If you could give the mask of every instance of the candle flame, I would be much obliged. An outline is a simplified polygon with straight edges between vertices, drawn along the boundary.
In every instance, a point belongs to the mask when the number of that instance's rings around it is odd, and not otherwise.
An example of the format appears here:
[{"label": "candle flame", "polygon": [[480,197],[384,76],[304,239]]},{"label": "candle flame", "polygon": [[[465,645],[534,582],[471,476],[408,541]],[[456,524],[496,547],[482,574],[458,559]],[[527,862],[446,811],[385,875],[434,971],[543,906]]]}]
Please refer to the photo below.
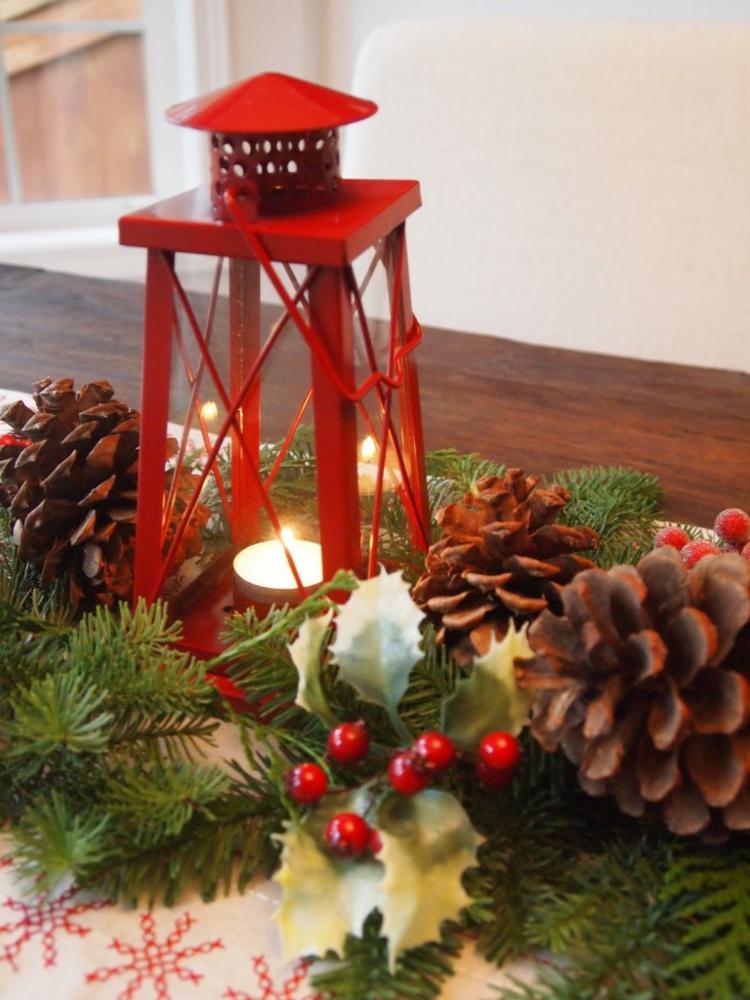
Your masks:
[{"label": "candle flame", "polygon": [[288,547],[296,538],[295,532],[290,527],[283,527],[280,534],[282,540],[285,544]]},{"label": "candle flame", "polygon": [[374,439],[370,434],[363,439],[360,449],[361,459],[366,462],[370,461],[375,457],[377,450],[377,445]]},{"label": "candle flame", "polygon": [[202,418],[207,422],[214,421],[218,416],[218,407],[216,402],[212,400],[209,400],[203,404],[200,411]]}]

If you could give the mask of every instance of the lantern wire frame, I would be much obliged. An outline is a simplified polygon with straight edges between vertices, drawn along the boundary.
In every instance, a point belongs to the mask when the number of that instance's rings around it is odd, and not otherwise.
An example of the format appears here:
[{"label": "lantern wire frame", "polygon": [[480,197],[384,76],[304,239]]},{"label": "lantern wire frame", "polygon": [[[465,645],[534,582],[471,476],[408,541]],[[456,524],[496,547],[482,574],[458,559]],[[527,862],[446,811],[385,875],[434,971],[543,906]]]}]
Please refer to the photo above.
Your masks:
[{"label": "lantern wire frame", "polygon": [[[222,511],[231,523],[231,503],[218,460],[231,435],[232,446],[241,449],[253,494],[282,548],[300,597],[307,593],[286,540],[270,492],[299,429],[314,392],[311,384],[303,393],[269,472],[262,478],[257,455],[243,433],[239,413],[252,393],[258,390],[260,376],[276,344],[291,320],[337,393],[355,406],[359,420],[377,446],[377,465],[371,506],[366,570],[368,577],[377,573],[383,496],[387,459],[393,463],[393,481],[406,510],[415,545],[424,550],[428,545],[428,528],[415,493],[394,418],[394,397],[404,384],[404,359],[422,341],[422,328],[412,315],[407,330],[402,284],[405,256],[405,237],[403,224],[375,243],[363,277],[358,281],[351,263],[344,269],[346,285],[360,337],[366,377],[352,388],[342,379],[326,346],[310,323],[307,294],[318,269],[312,265],[301,281],[288,263],[280,265],[290,285],[288,289],[258,236],[248,224],[242,206],[230,190],[226,196],[227,207],[248,246],[281,301],[284,311],[273,325],[232,398],[216,366],[211,349],[225,258],[217,258],[205,320],[202,327],[174,266],[167,267],[174,291],[173,331],[189,394],[186,412],[174,462],[178,471],[186,461],[194,422],[205,456],[200,462],[192,490],[177,521],[175,517],[179,478],[174,474],[166,498],[161,538],[164,555],[151,598],[162,592],[209,477],[214,480]],[[364,304],[365,294],[380,264],[384,266],[389,278],[389,331],[385,371],[380,366]],[[217,433],[210,433],[203,411],[202,385],[207,375],[225,414]],[[187,341],[188,332],[198,352],[197,364],[191,359]],[[188,330],[182,330],[177,304]]]}]

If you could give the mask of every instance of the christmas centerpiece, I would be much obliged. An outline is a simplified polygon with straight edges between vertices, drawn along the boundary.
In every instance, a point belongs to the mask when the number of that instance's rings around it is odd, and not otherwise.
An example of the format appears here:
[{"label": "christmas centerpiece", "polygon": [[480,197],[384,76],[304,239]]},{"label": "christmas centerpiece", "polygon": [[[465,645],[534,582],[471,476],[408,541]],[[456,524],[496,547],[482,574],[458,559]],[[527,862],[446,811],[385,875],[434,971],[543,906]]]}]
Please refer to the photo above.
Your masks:
[{"label": "christmas centerpiece", "polygon": [[[149,248],[142,413],[115,398],[111,383],[42,378],[31,397],[4,408],[0,451],[0,819],[14,839],[14,870],[27,887],[48,893],[67,881],[129,903],[173,902],[192,884],[208,899],[265,874],[278,886],[277,930],[287,956],[318,961],[313,978],[321,996],[351,1000],[436,996],[467,941],[495,964],[523,955],[540,959],[535,987],[507,988],[506,998],[744,996],[750,979],[750,852],[750,517],[735,507],[720,512],[713,532],[663,523],[658,479],[616,466],[563,471],[548,480],[480,457],[447,450],[423,453],[415,351],[421,335],[409,301],[403,221],[419,202],[417,182],[340,180],[336,128],[376,110],[367,102],[271,74],[171,110],[173,120],[210,132],[212,185],[122,220],[123,241]],[[279,421],[261,381],[286,329],[304,363]],[[219,258],[203,323],[178,276],[175,255],[191,252]],[[371,324],[364,311],[368,285],[380,270],[387,293],[386,320]],[[284,310],[265,330],[260,305],[260,272],[272,283]],[[229,257],[228,311],[219,323],[224,256]],[[227,731],[235,738],[232,753],[215,747]]]}]

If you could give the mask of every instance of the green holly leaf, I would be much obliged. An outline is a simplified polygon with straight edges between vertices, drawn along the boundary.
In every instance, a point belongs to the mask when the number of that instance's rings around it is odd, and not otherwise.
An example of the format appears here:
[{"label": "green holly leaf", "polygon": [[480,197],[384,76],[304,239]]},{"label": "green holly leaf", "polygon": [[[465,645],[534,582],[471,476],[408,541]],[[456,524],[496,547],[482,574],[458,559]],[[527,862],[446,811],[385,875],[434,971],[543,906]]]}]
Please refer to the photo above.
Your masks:
[{"label": "green holly leaf", "polygon": [[291,658],[299,674],[299,681],[295,703],[307,711],[317,715],[329,725],[335,724],[336,720],[330,708],[322,688],[320,680],[321,662],[333,613],[331,609],[323,615],[306,618],[300,627],[297,638],[287,647]]},{"label": "green holly leaf", "polygon": [[533,696],[517,687],[514,669],[514,660],[531,658],[534,654],[526,638],[527,626],[518,631],[511,620],[509,630],[501,642],[493,639],[487,655],[475,659],[469,677],[459,681],[453,694],[444,701],[442,713],[442,730],[464,751],[474,751],[483,736],[492,730],[503,730],[516,735],[527,722]]},{"label": "green holly leaf", "polygon": [[374,814],[383,845],[376,859],[371,857],[350,861],[331,856],[323,849],[325,825],[335,812],[355,811],[373,821],[371,792],[363,790],[333,804],[328,803],[306,817],[302,825],[289,823],[276,839],[282,843],[281,866],[274,878],[282,890],[281,902],[275,916],[287,960],[305,954],[325,955],[330,950],[342,954],[347,934],[360,935],[367,915],[377,908],[383,915],[383,931],[388,939],[388,953],[391,970],[402,951],[439,938],[442,921],[457,918],[470,900],[461,883],[464,870],[476,864],[476,852],[481,840],[458,801],[449,793],[431,789],[411,797],[388,795]]},{"label": "green holly leaf", "polygon": [[383,845],[378,857],[386,871],[381,884],[383,924],[383,932],[387,936],[389,964],[392,972],[400,952],[439,938],[442,921],[458,919],[461,910],[471,902],[461,882],[464,870],[477,864],[476,855],[481,840],[461,805],[453,795],[436,789],[429,789],[414,796],[389,796],[378,810],[377,823]]},{"label": "green holly leaf", "polygon": [[284,832],[276,838],[282,843],[281,866],[273,878],[282,889],[281,903],[275,915],[281,938],[282,948],[286,960],[309,954],[323,955],[330,949],[342,955],[347,933],[359,934],[367,916],[381,901],[380,889],[383,873],[382,865],[374,861],[343,861],[328,855],[321,850],[322,837],[319,830],[317,836],[300,826],[286,823]]},{"label": "green holly leaf", "polygon": [[422,658],[420,624],[424,616],[412,599],[401,572],[389,573],[382,571],[378,576],[362,582],[338,613],[336,638],[331,648],[342,679],[354,687],[363,700],[385,707],[392,719],[396,714],[396,708],[407,688],[412,667]]}]

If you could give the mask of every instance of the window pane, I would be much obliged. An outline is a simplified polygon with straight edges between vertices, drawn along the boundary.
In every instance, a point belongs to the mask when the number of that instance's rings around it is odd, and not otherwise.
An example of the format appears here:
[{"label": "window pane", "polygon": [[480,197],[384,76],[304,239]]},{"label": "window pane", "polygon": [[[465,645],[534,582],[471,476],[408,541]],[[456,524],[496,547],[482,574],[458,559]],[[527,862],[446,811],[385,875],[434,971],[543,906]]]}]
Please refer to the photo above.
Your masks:
[{"label": "window pane", "polygon": [[141,0],[51,0],[0,0],[0,21],[14,21],[18,20],[40,22],[48,21],[57,22],[128,20],[141,18]]},{"label": "window pane", "polygon": [[24,201],[107,196],[145,192],[151,188],[149,166],[142,42],[140,35],[114,34],[103,31],[66,31],[50,33],[13,33],[2,36],[6,72],[8,77]]},{"label": "window pane", "polygon": [[5,157],[4,134],[2,126],[0,123],[0,204],[9,201],[9,196],[5,164]]}]

